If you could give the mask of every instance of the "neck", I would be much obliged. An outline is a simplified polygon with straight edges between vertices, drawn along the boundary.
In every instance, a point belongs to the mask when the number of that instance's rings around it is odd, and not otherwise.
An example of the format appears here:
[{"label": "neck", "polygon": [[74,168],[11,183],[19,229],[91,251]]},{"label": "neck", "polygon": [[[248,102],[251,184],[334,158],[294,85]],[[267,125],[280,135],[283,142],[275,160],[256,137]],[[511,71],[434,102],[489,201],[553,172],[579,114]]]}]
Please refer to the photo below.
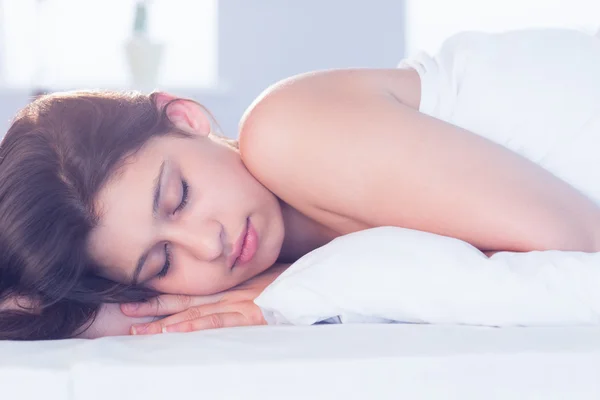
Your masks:
[{"label": "neck", "polygon": [[285,263],[293,263],[301,257],[317,248],[326,244],[336,236],[326,227],[316,221],[312,220],[288,204],[280,200],[285,232],[284,239],[278,262]]}]

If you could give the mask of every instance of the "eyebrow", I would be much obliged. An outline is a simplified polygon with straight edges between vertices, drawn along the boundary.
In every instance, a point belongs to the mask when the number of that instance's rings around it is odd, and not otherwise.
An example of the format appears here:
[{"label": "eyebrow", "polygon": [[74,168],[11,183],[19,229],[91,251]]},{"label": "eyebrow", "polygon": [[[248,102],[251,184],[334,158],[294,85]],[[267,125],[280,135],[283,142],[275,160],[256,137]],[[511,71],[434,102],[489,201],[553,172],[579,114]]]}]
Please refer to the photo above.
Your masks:
[{"label": "eyebrow", "polygon": [[[161,183],[165,168],[166,161],[163,161],[160,167],[159,172],[154,182],[152,212],[155,219],[158,214],[158,208],[159,204],[160,196]],[[145,263],[151,249],[147,249],[138,260],[137,264],[134,271],[131,283],[132,285],[136,285]]]}]

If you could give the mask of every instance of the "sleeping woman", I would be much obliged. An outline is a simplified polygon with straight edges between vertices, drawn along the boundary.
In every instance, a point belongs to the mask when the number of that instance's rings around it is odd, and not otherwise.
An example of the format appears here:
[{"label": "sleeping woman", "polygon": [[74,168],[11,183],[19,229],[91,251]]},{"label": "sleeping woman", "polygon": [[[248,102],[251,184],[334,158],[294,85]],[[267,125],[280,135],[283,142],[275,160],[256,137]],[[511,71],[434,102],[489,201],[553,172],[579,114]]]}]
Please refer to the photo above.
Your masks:
[{"label": "sleeping woman", "polygon": [[485,251],[575,250],[593,252],[600,251],[600,166],[597,155],[600,144],[600,40],[577,31],[547,29],[509,32],[500,34],[462,33],[447,40],[435,58],[422,53],[393,69],[350,69],[315,72],[289,78],[268,88],[248,107],[239,125],[239,142],[220,137],[210,113],[197,102],[161,92],[150,94],[89,91],[50,94],[31,103],[17,114],[0,147],[0,338],[22,340],[188,331],[265,323],[253,299],[292,262],[341,235],[378,226],[397,226],[459,238]]}]

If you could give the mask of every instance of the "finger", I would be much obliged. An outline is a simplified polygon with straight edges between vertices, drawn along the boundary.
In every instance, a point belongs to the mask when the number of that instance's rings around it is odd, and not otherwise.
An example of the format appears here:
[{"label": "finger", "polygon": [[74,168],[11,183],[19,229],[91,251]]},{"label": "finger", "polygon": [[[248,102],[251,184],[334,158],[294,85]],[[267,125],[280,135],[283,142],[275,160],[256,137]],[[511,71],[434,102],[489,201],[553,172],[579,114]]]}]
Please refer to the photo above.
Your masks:
[{"label": "finger", "polygon": [[239,313],[247,319],[249,325],[258,325],[266,323],[263,317],[261,310],[252,302],[240,302],[238,303],[216,303],[193,307],[187,310],[168,317],[161,320],[146,324],[134,325],[131,328],[130,333],[134,335],[143,335],[163,333],[168,332],[167,326],[175,325],[183,322],[206,318],[212,315],[218,314],[235,313]]},{"label": "finger", "polygon": [[239,312],[230,312],[226,313],[221,313],[213,314],[200,318],[192,320],[180,322],[176,324],[166,326],[166,332],[172,333],[177,332],[189,332],[210,329],[216,329],[221,328],[252,325],[248,318]]},{"label": "finger", "polygon": [[199,296],[177,295],[167,294],[150,299],[146,302],[128,303],[121,304],[121,309],[124,314],[129,316],[140,317],[153,316],[151,317],[169,315],[181,312],[191,307],[219,302],[222,298],[224,294],[220,293],[215,295]]},{"label": "finger", "polygon": [[143,334],[145,335],[162,333],[166,332],[166,326],[176,324],[182,322],[201,318],[213,314],[240,311],[240,306],[236,303],[215,303],[193,307],[160,320],[145,324],[139,324],[131,326],[131,333],[135,335]]}]

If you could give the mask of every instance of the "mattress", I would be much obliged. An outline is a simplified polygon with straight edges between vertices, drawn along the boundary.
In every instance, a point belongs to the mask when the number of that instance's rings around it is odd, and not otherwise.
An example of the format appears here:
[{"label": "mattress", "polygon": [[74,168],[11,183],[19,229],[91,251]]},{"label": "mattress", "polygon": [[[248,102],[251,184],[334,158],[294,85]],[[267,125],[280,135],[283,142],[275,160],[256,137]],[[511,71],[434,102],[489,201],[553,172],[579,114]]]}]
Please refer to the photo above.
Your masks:
[{"label": "mattress", "polygon": [[28,399],[60,400],[179,399],[298,399],[302,398],[355,399],[522,399],[600,399],[600,328],[495,328],[406,324],[349,324],[308,326],[246,327],[182,334],[171,334],[143,337],[116,337],[93,340],[70,340],[50,342],[0,342],[0,398],[13,400]]}]

